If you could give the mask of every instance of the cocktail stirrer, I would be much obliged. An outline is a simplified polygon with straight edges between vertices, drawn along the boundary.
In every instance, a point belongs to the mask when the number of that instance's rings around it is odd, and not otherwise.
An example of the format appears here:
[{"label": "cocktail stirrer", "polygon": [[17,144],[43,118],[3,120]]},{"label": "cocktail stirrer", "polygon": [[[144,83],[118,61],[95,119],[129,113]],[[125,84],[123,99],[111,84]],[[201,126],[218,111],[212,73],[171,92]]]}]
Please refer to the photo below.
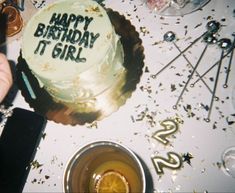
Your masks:
[{"label": "cocktail stirrer", "polygon": [[205,120],[206,122],[210,122],[210,118],[211,114],[214,101],[215,97],[216,90],[218,82],[220,71],[221,67],[224,54],[224,51],[230,48],[232,44],[230,39],[224,38],[222,39],[220,39],[218,43],[219,47],[222,49],[219,63],[217,70],[216,78],[215,80],[214,87],[212,95],[210,104],[208,114],[206,119]]},{"label": "cocktail stirrer", "polygon": [[221,27],[220,23],[214,20],[210,21],[209,21],[206,26],[207,30],[206,32],[205,32],[197,38],[189,45],[183,50],[174,58],[167,64],[155,74],[150,76],[153,78],[155,78],[162,72],[166,69],[175,61],[184,53],[196,43],[206,34],[208,33],[208,32],[213,34],[219,31],[220,27]]},{"label": "cocktail stirrer", "polygon": [[211,34],[206,34],[205,38],[204,36],[204,40],[206,43],[206,45],[201,54],[196,64],[185,85],[184,86],[184,87],[181,92],[179,97],[178,98],[176,103],[173,107],[173,109],[177,109],[177,107],[184,93],[187,88],[187,87],[195,72],[201,61],[201,60],[203,57],[207,49],[209,44],[213,44],[217,42],[216,38]]},{"label": "cocktail stirrer", "polygon": [[[165,33],[164,36],[164,40],[168,42],[172,42],[173,44],[177,49],[180,53],[182,52],[175,42],[174,41],[176,38],[176,36],[174,32],[170,31],[169,31]],[[188,63],[193,70],[194,67],[190,61],[189,60],[184,53],[182,55],[184,58]],[[212,91],[205,81],[203,80],[205,79],[201,78],[200,79],[208,89],[212,94]],[[195,71],[195,72],[197,75],[197,76],[201,77],[199,73],[197,72],[199,71]]]},{"label": "cocktail stirrer", "polygon": [[233,32],[232,36],[234,37],[232,45],[232,49],[231,54],[229,60],[228,69],[227,70],[225,82],[223,86],[225,88],[229,87],[228,86],[228,81],[231,68],[231,67],[233,56],[235,44],[235,32]]}]

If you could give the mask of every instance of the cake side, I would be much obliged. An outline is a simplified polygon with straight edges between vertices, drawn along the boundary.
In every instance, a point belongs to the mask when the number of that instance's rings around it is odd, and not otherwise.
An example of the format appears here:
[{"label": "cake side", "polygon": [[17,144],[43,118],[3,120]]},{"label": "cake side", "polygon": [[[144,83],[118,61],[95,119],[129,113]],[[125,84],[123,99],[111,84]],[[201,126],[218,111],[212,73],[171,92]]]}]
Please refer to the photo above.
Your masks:
[{"label": "cake side", "polygon": [[124,69],[122,65],[124,58],[123,49],[120,40],[113,27],[105,10],[100,5],[93,1],[89,0],[84,1],[80,0],[60,0],[39,11],[29,22],[24,31],[22,49],[22,54],[32,72],[41,84],[55,99],[67,102],[74,102],[88,99],[94,97],[106,89],[115,82],[116,78]]},{"label": "cake side", "polygon": [[[113,49],[113,53],[108,54],[104,58],[104,62],[100,65],[95,65],[83,72],[74,77],[70,80],[63,80],[59,81],[49,80],[44,81],[48,83],[46,85],[44,84],[45,89],[58,101],[61,101],[77,103],[87,102],[90,100],[94,100],[95,97],[103,92],[115,83],[119,78],[120,74],[122,74],[125,70],[122,65],[124,56],[123,49],[119,40]],[[42,78],[39,79],[42,80]]]}]

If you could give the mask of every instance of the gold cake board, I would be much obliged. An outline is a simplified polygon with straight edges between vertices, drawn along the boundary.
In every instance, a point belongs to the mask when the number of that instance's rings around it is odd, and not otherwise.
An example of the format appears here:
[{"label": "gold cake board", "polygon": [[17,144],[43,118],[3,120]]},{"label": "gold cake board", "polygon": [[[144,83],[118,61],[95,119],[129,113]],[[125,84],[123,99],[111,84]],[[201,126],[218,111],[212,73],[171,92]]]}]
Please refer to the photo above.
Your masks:
[{"label": "gold cake board", "polygon": [[92,101],[77,103],[64,103],[54,100],[44,88],[41,88],[37,80],[29,69],[25,60],[21,56],[18,58],[17,71],[17,80],[19,88],[26,101],[36,112],[41,114],[49,120],[52,120],[58,123],[73,125],[79,124],[82,125],[86,123],[91,123],[95,121],[100,120],[109,115],[113,112],[117,111],[120,106],[124,105],[126,101],[132,94],[140,80],[140,78],[143,72],[144,60],[144,49],[139,35],[134,26],[132,26],[129,20],[128,20],[117,12],[107,8],[107,12],[109,16],[117,34],[121,36],[121,40],[125,54],[123,67],[124,65],[125,71],[120,76],[116,83],[96,97]]}]

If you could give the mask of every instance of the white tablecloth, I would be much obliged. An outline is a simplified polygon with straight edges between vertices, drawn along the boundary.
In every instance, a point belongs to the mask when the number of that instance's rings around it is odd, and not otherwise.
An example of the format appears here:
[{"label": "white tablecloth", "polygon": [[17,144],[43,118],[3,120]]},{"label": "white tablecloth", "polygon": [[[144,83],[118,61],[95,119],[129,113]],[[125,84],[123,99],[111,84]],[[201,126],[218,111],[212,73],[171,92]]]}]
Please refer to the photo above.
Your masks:
[{"label": "white tablecloth", "polygon": [[[210,122],[204,120],[207,116],[212,94],[200,80],[193,88],[189,86],[179,103],[177,111],[172,108],[175,104],[192,69],[183,56],[179,57],[172,65],[157,76],[153,77],[158,71],[179,53],[173,43],[163,42],[163,36],[168,30],[176,33],[177,39],[176,43],[182,51],[196,38],[206,31],[206,23],[211,20],[217,20],[223,25],[218,34],[218,39],[229,38],[233,41],[232,33],[235,29],[234,14],[235,0],[212,0],[200,10],[183,16],[161,16],[149,10],[141,0],[107,0],[104,4],[128,18],[139,33],[143,42],[145,58],[145,64],[141,78],[136,90],[123,106],[106,118],[97,122],[96,126],[89,124],[82,126],[67,126],[50,121],[46,124],[45,135],[38,146],[35,159],[41,166],[37,168],[32,168],[23,192],[63,192],[63,175],[67,164],[72,155],[85,144],[99,140],[109,140],[121,143],[134,151],[148,167],[154,187],[146,192],[201,192],[205,191],[212,192],[235,192],[235,179],[225,173],[221,167],[221,156],[224,150],[231,146],[235,146],[235,131],[234,116],[235,108],[232,104],[232,90],[235,86],[235,55],[233,62],[228,84],[228,88],[223,88],[229,56],[223,60],[216,93],[220,100],[214,102]],[[174,152],[180,155],[190,153],[193,157],[190,164],[183,162],[183,166],[178,170],[164,169],[164,175],[158,175],[151,159],[156,156],[167,157],[167,152]],[[170,145],[164,145],[152,137],[155,132],[162,129],[161,122],[167,119],[172,119],[177,117],[184,121],[179,126],[178,131],[169,137]],[[207,50],[198,68],[198,72],[202,74],[220,58],[221,50],[217,45],[210,45]],[[190,48],[185,54],[194,67],[206,44],[200,41]],[[8,45],[8,55],[9,59],[16,61],[19,54],[21,39],[12,41]],[[19,91],[13,106],[32,110]],[[212,90],[215,80],[217,67],[215,67],[203,78]],[[194,75],[191,84],[198,78]]]}]

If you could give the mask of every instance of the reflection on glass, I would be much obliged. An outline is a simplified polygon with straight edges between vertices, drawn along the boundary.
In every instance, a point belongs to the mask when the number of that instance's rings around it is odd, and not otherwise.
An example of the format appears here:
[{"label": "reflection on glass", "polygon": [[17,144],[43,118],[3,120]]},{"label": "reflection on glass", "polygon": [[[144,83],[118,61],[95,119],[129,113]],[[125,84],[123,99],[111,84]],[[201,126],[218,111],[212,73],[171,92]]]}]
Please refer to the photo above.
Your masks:
[{"label": "reflection on glass", "polygon": [[147,0],[147,6],[152,10],[153,10],[160,15],[176,16],[180,16],[191,13],[201,8],[210,1],[208,0]]},{"label": "reflection on glass", "polygon": [[232,91],[232,103],[235,110],[235,84]]},{"label": "reflection on glass", "polygon": [[228,174],[232,177],[235,178],[235,146],[231,147],[225,150],[223,154],[222,155],[222,163],[224,168],[227,173]]},{"label": "reflection on glass", "polygon": [[119,193],[123,192],[134,193],[144,193],[146,184],[144,170],[141,163],[136,155],[130,150],[125,147],[120,145],[116,143],[105,141],[99,141],[88,145],[79,150],[73,157],[70,161],[67,167],[64,178],[64,187],[65,193],[76,192],[97,193],[106,192],[115,192]]}]

